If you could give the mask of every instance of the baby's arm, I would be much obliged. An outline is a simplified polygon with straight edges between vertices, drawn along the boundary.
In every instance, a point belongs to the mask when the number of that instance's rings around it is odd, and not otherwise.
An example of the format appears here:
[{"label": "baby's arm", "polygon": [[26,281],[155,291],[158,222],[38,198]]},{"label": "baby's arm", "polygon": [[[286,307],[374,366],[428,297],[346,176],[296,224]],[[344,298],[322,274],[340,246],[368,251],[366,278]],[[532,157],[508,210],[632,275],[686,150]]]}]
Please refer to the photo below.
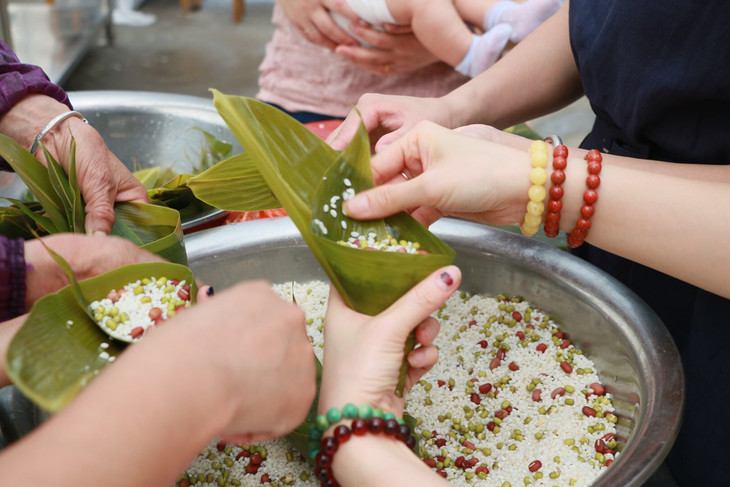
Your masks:
[{"label": "baby's arm", "polygon": [[411,24],[415,36],[426,48],[440,59],[452,66],[457,66],[464,57],[472,42],[473,35],[467,27],[457,11],[452,0],[430,0],[427,5],[419,0],[386,0],[387,5],[394,19],[399,23]]}]

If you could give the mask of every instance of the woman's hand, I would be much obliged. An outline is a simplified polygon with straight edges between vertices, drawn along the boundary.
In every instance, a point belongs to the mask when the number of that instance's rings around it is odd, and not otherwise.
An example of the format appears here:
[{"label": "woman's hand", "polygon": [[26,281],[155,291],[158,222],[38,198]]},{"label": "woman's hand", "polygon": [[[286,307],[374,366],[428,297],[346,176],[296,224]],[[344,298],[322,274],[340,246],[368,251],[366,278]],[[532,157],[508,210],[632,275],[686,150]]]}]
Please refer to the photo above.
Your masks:
[{"label": "woman's hand", "polygon": [[412,216],[427,226],[446,214],[498,225],[518,223],[524,215],[530,183],[529,140],[484,126],[471,126],[452,131],[428,122],[424,122],[375,156],[372,161],[375,183],[380,186],[361,193],[346,202],[344,208],[349,217],[360,219],[380,218],[405,210],[411,211]]},{"label": "woman's hand", "polygon": [[223,435],[230,441],[250,443],[287,434],[304,420],[314,398],[315,388],[314,354],[306,332],[304,314],[298,307],[281,299],[272,289],[270,284],[262,281],[249,281],[238,285],[182,313],[164,325],[170,328],[167,338],[185,342],[182,349],[198,356],[200,370],[208,368],[213,376],[212,381],[221,385],[217,392],[224,396],[215,414],[230,415]]},{"label": "woman's hand", "polygon": [[403,398],[398,398],[394,394],[403,357],[404,344],[408,335],[415,329],[417,342],[421,345],[408,355],[409,366],[406,384],[406,391],[435,364],[438,358],[438,351],[432,343],[439,330],[439,323],[429,315],[439,308],[459,286],[462,275],[456,266],[448,266],[435,272],[413,288],[384,312],[374,317],[354,312],[346,306],[337,292],[332,288],[324,327],[325,343],[324,367],[319,402],[320,413],[332,407],[340,409],[349,402],[358,405],[367,404],[399,415],[403,409]]},{"label": "woman's hand", "polygon": [[313,43],[334,50],[339,45],[359,45],[358,41],[337,25],[330,15],[329,11],[337,12],[352,22],[359,22],[359,18],[347,4],[346,0],[278,0],[278,3],[287,17],[304,38]]},{"label": "woman's hand", "polygon": [[[69,263],[77,280],[83,280],[106,272],[127,264],[162,261],[160,257],[140,248],[131,242],[118,237],[90,236],[68,233],[63,233],[43,237],[42,241],[52,250],[59,254]],[[26,310],[30,308],[36,300],[69,284],[68,279],[62,269],[53,259],[39,240],[30,240],[25,242],[25,260],[29,266],[26,277]]]},{"label": "woman's hand", "polygon": [[[62,121],[43,138],[42,143],[68,173],[71,136],[76,140],[76,166],[79,185],[86,204],[86,219],[85,224],[87,233],[110,233],[114,220],[113,205],[115,201],[131,201],[148,202],[146,191],[119,159],[111,153],[100,134],[91,126],[82,122],[78,117],[71,117]],[[68,107],[45,95],[33,94],[25,97],[3,116],[0,122],[0,130],[29,150],[36,135],[55,116],[68,111]],[[40,161],[45,163],[44,151],[39,147],[34,154]]]},{"label": "woman's hand", "polygon": [[371,94],[364,94],[360,98],[355,108],[349,113],[347,117],[328,138],[327,142],[336,150],[344,150],[354,136],[362,120],[368,132],[375,151],[379,152],[417,125],[420,121],[430,121],[446,127],[452,127],[448,108],[440,98],[421,98],[406,96]]}]

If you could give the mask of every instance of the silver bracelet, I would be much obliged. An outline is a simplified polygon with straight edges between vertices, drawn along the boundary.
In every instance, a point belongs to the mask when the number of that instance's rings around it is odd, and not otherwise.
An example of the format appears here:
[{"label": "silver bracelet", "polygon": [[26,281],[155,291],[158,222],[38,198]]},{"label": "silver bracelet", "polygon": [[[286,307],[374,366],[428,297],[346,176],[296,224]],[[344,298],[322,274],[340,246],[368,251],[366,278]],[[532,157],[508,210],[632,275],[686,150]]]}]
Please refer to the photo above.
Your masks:
[{"label": "silver bracelet", "polygon": [[551,135],[549,136],[544,138],[543,141],[549,143],[551,143],[554,147],[559,145],[563,145],[562,139],[557,135]]},{"label": "silver bracelet", "polygon": [[36,136],[30,149],[30,153],[34,154],[38,146],[41,141],[57,124],[70,117],[74,116],[80,118],[83,122],[88,124],[88,122],[85,118],[80,112],[74,110],[70,110],[72,111],[65,112],[55,117],[42,128]]}]

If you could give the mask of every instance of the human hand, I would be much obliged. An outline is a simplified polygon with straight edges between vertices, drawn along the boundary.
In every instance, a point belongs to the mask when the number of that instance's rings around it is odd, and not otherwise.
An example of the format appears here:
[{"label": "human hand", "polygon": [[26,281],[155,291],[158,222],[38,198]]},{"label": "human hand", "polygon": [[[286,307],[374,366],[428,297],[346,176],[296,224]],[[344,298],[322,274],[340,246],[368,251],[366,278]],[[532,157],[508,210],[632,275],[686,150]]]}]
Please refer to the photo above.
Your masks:
[{"label": "human hand", "polygon": [[375,183],[380,186],[358,194],[344,203],[344,209],[351,218],[372,219],[384,217],[408,209],[414,218],[427,226],[446,214],[498,225],[512,224],[521,220],[524,215],[530,181],[529,176],[531,167],[527,153],[531,141],[484,126],[470,126],[452,131],[428,122],[423,122],[374,157],[372,163]]},{"label": "human hand", "polygon": [[403,410],[404,400],[394,395],[403,358],[404,345],[409,334],[415,329],[416,339],[420,346],[409,353],[406,391],[424,375],[438,360],[438,349],[432,344],[439,330],[439,322],[429,315],[439,308],[459,286],[461,279],[460,270],[454,266],[448,266],[435,272],[418,284],[384,312],[374,317],[358,313],[348,308],[332,286],[324,328],[325,342],[324,363],[319,402],[320,414],[331,408],[341,408],[349,402],[358,405],[367,404],[398,415]]},{"label": "human hand", "polygon": [[[68,173],[71,136],[76,139],[76,166],[78,182],[86,204],[86,231],[91,234],[99,232],[108,234],[111,230],[114,220],[113,201],[131,201],[148,202],[148,197],[144,188],[117,157],[112,154],[101,136],[94,128],[74,116],[61,122],[43,138],[42,143],[53,157],[54,157]],[[33,94],[25,97],[0,119],[0,130],[17,141],[28,150],[36,135],[52,118],[68,110],[67,106],[48,96],[37,94]],[[34,154],[41,162],[45,163],[44,151],[39,147]]]},{"label": "human hand", "polygon": [[[118,237],[95,236],[67,233],[44,236],[41,240],[51,249],[63,257],[69,264],[77,280],[83,280],[106,272],[127,264],[162,261],[160,257],[141,248],[129,241]],[[40,241],[36,240],[25,241],[25,260],[29,266],[26,276],[26,310],[30,308],[36,300],[69,284],[69,281],[63,270],[52,258]]]},{"label": "human hand", "polygon": [[383,76],[408,72],[430,65],[439,60],[419,42],[413,33],[406,28],[392,27],[385,32],[374,29],[360,22],[353,22],[350,27],[352,33],[370,47],[364,47],[358,44],[340,45],[335,49],[335,53],[344,59],[355,64],[372,73]]},{"label": "human hand", "polygon": [[280,6],[287,17],[304,38],[313,43],[333,50],[339,45],[359,45],[358,41],[337,25],[330,15],[329,11],[337,12],[352,22],[359,22],[359,17],[347,4],[345,0],[277,0]]},{"label": "human hand", "polygon": [[327,139],[327,143],[337,150],[344,150],[354,136],[362,120],[368,132],[375,151],[379,152],[414,127],[421,121],[431,121],[443,126],[452,127],[448,107],[440,98],[422,98],[406,96],[371,94],[365,94],[360,97],[355,108],[351,111],[343,122],[333,131]]},{"label": "human hand", "polygon": [[165,340],[176,339],[183,352],[191,348],[188,359],[198,361],[197,368],[210,371],[222,397],[216,396],[216,410],[227,418],[222,436],[229,441],[250,443],[283,435],[298,426],[306,417],[315,394],[315,371],[313,350],[307,336],[303,313],[299,308],[276,295],[269,284],[262,281],[251,281],[242,283],[187,310],[166,323],[170,330]]}]

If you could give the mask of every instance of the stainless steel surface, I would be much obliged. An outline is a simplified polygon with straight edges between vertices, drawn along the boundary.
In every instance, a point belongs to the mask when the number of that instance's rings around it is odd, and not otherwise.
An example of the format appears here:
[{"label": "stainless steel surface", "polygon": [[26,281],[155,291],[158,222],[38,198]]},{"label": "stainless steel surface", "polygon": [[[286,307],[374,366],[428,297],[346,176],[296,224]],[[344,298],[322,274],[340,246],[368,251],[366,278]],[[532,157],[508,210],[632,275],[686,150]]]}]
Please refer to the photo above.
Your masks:
[{"label": "stainless steel surface", "polygon": [[[172,168],[178,172],[188,172],[198,163],[204,139],[201,133],[194,128],[200,128],[233,145],[235,153],[242,152],[241,147],[213,106],[212,99],[184,95],[150,92],[116,91],[81,91],[68,93],[74,108],[83,114],[90,124],[98,130],[113,153],[131,169],[136,163],[146,167],[155,165]],[[223,217],[226,213],[216,208],[183,218],[183,229],[189,229]],[[0,195],[19,198],[26,188],[17,176],[0,175],[6,178],[12,178],[8,185],[0,184]]]},{"label": "stainless steel surface", "polygon": [[[431,228],[457,251],[456,263],[464,273],[462,289],[475,293],[520,295],[536,306],[548,311],[586,354],[594,360],[607,390],[613,394],[619,417],[619,438],[627,443],[616,463],[597,479],[596,486],[640,486],[659,466],[675,439],[680,421],[684,398],[684,381],[678,352],[667,330],[652,311],[634,294],[610,276],[563,251],[545,244],[494,228],[456,220],[443,219]],[[203,231],[186,237],[186,251],[195,276],[219,290],[245,279],[264,278],[274,282],[302,281],[327,278],[288,217],[225,226]]]},{"label": "stainless steel surface", "polygon": [[40,0],[25,0],[21,1],[3,0],[7,7],[0,12],[8,28],[3,30],[3,36],[12,43],[12,47],[22,62],[41,66],[53,82],[62,83],[78,63],[104,27],[107,34],[107,40],[111,41],[111,8],[113,0],[55,0],[53,4]]}]

